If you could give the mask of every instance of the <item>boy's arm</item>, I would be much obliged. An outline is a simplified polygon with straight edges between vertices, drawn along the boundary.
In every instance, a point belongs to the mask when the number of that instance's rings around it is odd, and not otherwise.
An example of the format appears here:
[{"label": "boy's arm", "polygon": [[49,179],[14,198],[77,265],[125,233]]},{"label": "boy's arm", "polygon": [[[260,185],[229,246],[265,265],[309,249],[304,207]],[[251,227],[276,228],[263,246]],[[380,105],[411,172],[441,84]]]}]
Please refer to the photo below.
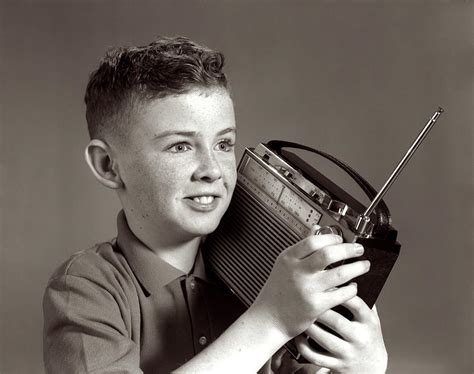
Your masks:
[{"label": "boy's arm", "polygon": [[341,244],[341,238],[333,235],[309,236],[280,254],[265,285],[255,301],[246,312],[223,333],[213,344],[174,372],[179,373],[219,373],[228,372],[250,373],[255,372],[286,342],[307,329],[323,312],[352,298],[356,295],[357,290],[354,284],[342,287],[335,288],[368,271],[368,261],[359,261],[325,270],[327,266],[342,260],[361,255],[364,249],[354,244]]}]

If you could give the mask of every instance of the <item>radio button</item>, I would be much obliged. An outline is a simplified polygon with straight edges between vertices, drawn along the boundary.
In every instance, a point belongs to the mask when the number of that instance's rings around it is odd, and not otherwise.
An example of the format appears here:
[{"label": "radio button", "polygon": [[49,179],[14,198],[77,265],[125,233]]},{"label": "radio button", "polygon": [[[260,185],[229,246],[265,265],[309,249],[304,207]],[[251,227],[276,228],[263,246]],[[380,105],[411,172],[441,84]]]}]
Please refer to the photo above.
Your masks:
[{"label": "radio button", "polygon": [[323,226],[316,230],[315,235],[319,235],[330,234],[338,235],[342,237],[343,235],[342,231],[338,226],[332,225],[330,226]]}]

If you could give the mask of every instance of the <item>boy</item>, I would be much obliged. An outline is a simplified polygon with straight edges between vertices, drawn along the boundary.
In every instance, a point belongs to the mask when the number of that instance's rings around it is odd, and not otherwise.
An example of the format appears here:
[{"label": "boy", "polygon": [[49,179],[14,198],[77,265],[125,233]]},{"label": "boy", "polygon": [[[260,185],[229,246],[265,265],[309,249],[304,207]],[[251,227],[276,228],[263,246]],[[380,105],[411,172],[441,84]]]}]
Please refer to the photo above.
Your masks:
[{"label": "boy", "polygon": [[[248,373],[258,371],[293,372],[301,367],[280,352],[270,365],[263,365],[289,340],[305,332],[330,352],[324,354],[312,350],[304,337],[297,337],[299,350],[310,362],[335,372],[354,373],[383,373],[386,366],[386,353],[377,314],[356,297],[356,285],[339,286],[368,271],[370,263],[361,261],[324,271],[329,264],[363,254],[363,248],[353,244],[341,244],[341,238],[333,235],[312,236],[289,248],[280,255],[268,280],[254,304],[247,310],[205,269],[199,246],[205,236],[215,230],[229,204],[236,180],[234,148],[236,133],[233,105],[223,67],[223,56],[184,38],[160,38],[146,46],[111,50],[90,78],[85,97],[87,122],[91,140],[85,150],[86,162],[100,183],[116,191],[123,209],[117,218],[118,238],[77,254],[56,271],[46,289],[44,301],[44,357],[47,373],[105,372],[136,373],[188,373]],[[347,306],[356,317],[351,322],[329,309],[340,304]],[[330,334],[313,324],[316,319],[339,333],[340,337]]]}]

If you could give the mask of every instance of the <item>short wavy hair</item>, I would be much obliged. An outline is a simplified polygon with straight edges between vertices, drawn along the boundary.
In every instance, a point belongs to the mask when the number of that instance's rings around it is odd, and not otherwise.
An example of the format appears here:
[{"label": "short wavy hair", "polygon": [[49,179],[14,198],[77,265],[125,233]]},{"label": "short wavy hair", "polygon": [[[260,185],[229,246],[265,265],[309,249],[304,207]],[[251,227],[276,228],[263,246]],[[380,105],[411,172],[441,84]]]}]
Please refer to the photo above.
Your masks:
[{"label": "short wavy hair", "polygon": [[127,121],[130,117],[130,113],[137,109],[137,105],[151,100],[168,96],[182,94],[196,88],[223,88],[229,90],[227,78],[223,71],[224,59],[224,54],[199,45],[187,38],[180,36],[176,37],[160,37],[148,45],[137,47],[119,47],[108,50],[97,69],[91,73],[85,94],[86,118],[91,139],[105,139],[108,134],[122,134],[122,123]]}]

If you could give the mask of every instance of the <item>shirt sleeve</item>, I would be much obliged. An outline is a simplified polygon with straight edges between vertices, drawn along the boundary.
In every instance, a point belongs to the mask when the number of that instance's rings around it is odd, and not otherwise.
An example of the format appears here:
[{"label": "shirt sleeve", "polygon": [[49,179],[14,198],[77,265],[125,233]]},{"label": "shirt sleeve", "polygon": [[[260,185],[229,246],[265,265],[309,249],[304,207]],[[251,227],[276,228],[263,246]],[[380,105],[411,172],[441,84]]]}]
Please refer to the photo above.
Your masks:
[{"label": "shirt sleeve", "polygon": [[127,328],[127,324],[123,317],[124,309],[117,300],[117,296],[113,294],[103,286],[93,280],[74,275],[63,275],[52,279],[46,289],[43,302],[44,320],[43,343],[44,361],[46,373],[142,373],[139,367],[140,363],[140,352],[139,345],[133,341]]}]

